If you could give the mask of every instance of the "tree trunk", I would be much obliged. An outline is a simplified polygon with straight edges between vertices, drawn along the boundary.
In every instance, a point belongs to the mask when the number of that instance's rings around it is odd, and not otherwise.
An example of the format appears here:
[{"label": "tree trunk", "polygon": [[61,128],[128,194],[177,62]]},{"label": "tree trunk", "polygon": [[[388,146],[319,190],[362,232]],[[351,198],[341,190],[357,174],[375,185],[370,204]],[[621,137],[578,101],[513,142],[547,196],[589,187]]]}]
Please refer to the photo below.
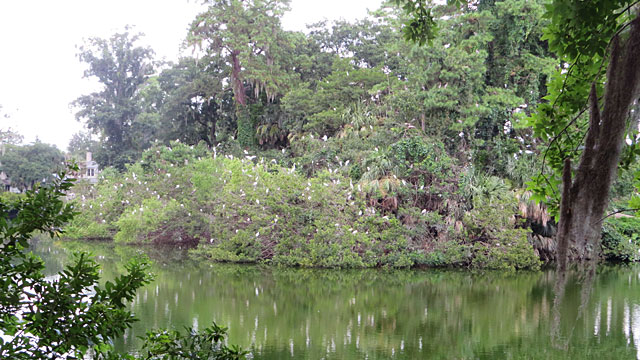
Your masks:
[{"label": "tree trunk", "polygon": [[232,85],[236,104],[237,132],[237,138],[241,146],[245,148],[249,148],[255,146],[255,129],[247,103],[246,95],[243,81],[240,75],[242,70],[242,68],[238,57],[240,53],[235,50],[231,52],[232,62]]},{"label": "tree trunk", "polygon": [[216,128],[217,124],[217,120],[214,119],[210,122],[212,122],[210,131],[210,135],[211,147],[217,146]]},{"label": "tree trunk", "polygon": [[235,50],[231,52],[232,64],[232,87],[236,103],[243,107],[246,106],[246,97],[244,85],[241,75],[242,68],[238,57],[240,52]]},{"label": "tree trunk", "polygon": [[609,66],[607,72],[604,99],[604,108],[600,110],[595,82],[592,86],[590,94],[590,122],[583,152],[572,182],[571,163],[569,159],[565,160],[563,172],[563,188],[557,239],[559,268],[564,271],[571,260],[582,261],[595,259],[598,255],[599,243],[602,221],[608,202],[610,187],[616,175],[631,106],[637,99],[640,80],[640,18],[636,17],[632,22],[630,32],[623,42],[617,34],[612,40]]}]

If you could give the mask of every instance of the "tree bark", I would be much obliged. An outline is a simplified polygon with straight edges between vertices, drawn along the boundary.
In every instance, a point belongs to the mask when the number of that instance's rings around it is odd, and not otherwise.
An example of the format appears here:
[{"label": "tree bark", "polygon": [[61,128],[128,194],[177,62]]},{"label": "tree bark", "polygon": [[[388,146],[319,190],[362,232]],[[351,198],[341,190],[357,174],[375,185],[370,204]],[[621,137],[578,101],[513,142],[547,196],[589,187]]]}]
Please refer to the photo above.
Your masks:
[{"label": "tree bark", "polygon": [[241,75],[242,69],[239,58],[240,52],[236,50],[231,52],[232,64],[232,86],[234,94],[234,98],[239,106],[246,106],[246,97],[244,85]]},{"label": "tree bark", "polygon": [[241,146],[245,148],[249,148],[255,146],[255,131],[253,121],[248,107],[244,84],[240,75],[242,70],[239,58],[240,52],[235,50],[231,52],[232,62],[232,84],[236,108],[237,128],[237,138]]},{"label": "tree bark", "polygon": [[211,147],[217,146],[216,128],[217,124],[217,120],[213,119],[211,122],[210,135]]},{"label": "tree bark", "polygon": [[572,181],[570,160],[566,158],[563,171],[563,189],[557,238],[559,269],[565,270],[570,261],[583,261],[595,259],[598,255],[599,242],[603,216],[606,209],[611,185],[616,176],[630,109],[638,95],[640,80],[640,18],[636,17],[632,22],[629,33],[623,41],[618,34],[612,39],[609,65],[607,72],[603,107],[600,111],[595,83],[592,86],[590,94],[590,124],[585,143],[585,148]]}]

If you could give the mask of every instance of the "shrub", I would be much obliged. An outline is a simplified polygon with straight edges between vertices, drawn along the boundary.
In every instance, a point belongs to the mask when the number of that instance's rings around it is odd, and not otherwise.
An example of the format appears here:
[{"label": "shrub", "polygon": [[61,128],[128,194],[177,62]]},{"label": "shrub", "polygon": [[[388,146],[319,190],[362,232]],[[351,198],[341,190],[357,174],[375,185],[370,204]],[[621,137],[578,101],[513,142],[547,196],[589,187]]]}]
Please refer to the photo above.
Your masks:
[{"label": "shrub", "polygon": [[106,282],[103,287],[98,284],[98,265],[85,254],[77,254],[69,266],[52,280],[43,276],[44,265],[41,259],[26,250],[31,233],[38,231],[56,235],[60,226],[73,217],[74,212],[70,204],[65,205],[60,198],[71,188],[72,182],[63,173],[47,187],[36,186],[17,202],[0,202],[0,233],[4,234],[0,248],[0,319],[0,334],[4,335],[0,343],[0,357],[9,359],[33,359],[81,357],[94,345],[105,345],[108,339],[121,335],[135,319],[125,306],[126,302],[132,300],[137,289],[151,280],[148,270],[148,263],[143,260],[130,262],[127,268],[127,274],[120,276],[113,282]]},{"label": "shrub", "polygon": [[172,216],[180,206],[176,200],[169,200],[166,204],[159,200],[155,199],[145,199],[139,207],[133,208],[130,213],[128,209],[115,223],[118,229],[118,231],[113,239],[117,242],[126,243],[138,243],[151,242],[150,234],[155,231],[164,223],[176,220]]},{"label": "shrub", "polygon": [[620,218],[608,218],[605,222],[602,229],[601,247],[603,255],[606,260],[617,262],[632,262],[640,260],[640,219],[633,217],[624,217]]},{"label": "shrub", "polygon": [[[142,339],[144,340],[141,353],[135,356],[127,357],[132,360],[136,359],[153,360],[185,360],[204,359],[237,360],[244,359],[247,352],[235,345],[227,346],[225,340],[227,333],[227,328],[221,327],[214,323],[210,327],[206,328],[201,331],[197,331],[192,328],[186,328],[185,334],[174,330],[160,330],[148,331]],[[113,360],[115,354],[111,352],[106,357]]]},{"label": "shrub", "polygon": [[[313,267],[358,267],[465,266],[516,269],[538,267],[532,248],[514,223],[515,199],[506,185],[498,178],[469,177],[470,186],[464,186],[474,206],[465,205],[465,198],[458,189],[455,160],[447,156],[442,145],[421,137],[413,137],[397,140],[391,147],[370,150],[366,161],[360,163],[354,158],[351,169],[363,165],[363,182],[356,184],[342,158],[334,142],[347,141],[341,138],[315,139],[308,136],[303,142],[336,155],[333,159],[325,158],[334,168],[311,167],[307,170],[298,165],[283,166],[276,161],[245,154],[240,158],[216,153],[201,153],[199,148],[176,143],[169,147],[156,146],[145,152],[145,160],[129,166],[123,174],[108,174],[95,186],[86,188],[76,196],[74,206],[85,211],[68,228],[73,237],[115,234],[115,241],[130,243],[178,243],[198,246],[191,253],[214,261],[271,263],[278,265]],[[463,208],[473,209],[463,216]]]},{"label": "shrub", "polygon": [[18,201],[26,196],[22,193],[16,193],[5,191],[7,192],[0,192],[0,201],[4,203],[14,203]]},{"label": "shrub", "polygon": [[512,270],[521,269],[540,269],[540,259],[536,256],[533,248],[527,239],[527,230],[516,227],[514,214],[517,210],[517,199],[511,191],[501,193],[496,193],[494,197],[488,197],[479,192],[473,199],[474,208],[466,213],[463,220],[466,231],[466,242],[470,244],[472,253],[471,266],[477,268]]}]

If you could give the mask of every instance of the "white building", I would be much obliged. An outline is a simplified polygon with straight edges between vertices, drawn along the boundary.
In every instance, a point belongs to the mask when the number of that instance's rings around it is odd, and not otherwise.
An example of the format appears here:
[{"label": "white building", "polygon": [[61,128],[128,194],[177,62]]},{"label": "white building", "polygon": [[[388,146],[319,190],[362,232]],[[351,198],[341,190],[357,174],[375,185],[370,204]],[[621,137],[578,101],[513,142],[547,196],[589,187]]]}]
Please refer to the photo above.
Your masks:
[{"label": "white building", "polygon": [[78,163],[79,171],[76,177],[77,179],[86,180],[93,184],[97,183],[98,181],[99,170],[99,166],[97,162],[92,159],[92,153],[87,151],[86,156],[86,160]]},{"label": "white building", "polygon": [[6,174],[4,171],[0,171],[0,191],[7,191],[15,193],[20,193],[20,190],[12,186],[11,185],[11,180]]}]

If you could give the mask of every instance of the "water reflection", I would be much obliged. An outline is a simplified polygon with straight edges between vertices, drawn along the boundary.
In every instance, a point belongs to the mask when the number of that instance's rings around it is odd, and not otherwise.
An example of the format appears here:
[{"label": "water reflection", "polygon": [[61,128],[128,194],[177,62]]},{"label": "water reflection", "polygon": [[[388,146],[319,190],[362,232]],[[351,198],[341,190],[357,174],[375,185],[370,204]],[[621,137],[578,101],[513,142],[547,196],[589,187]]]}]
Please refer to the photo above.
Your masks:
[{"label": "water reflection", "polygon": [[[584,276],[570,274],[564,280],[562,301],[556,301],[554,289],[558,279],[553,272],[527,273],[508,275],[497,273],[480,274],[452,271],[386,271],[380,270],[346,271],[264,268],[256,266],[219,265],[186,261],[183,254],[168,250],[148,250],[155,263],[156,281],[138,293],[131,307],[141,321],[116,342],[119,349],[134,349],[147,328],[162,327],[206,326],[212,321],[229,326],[230,342],[253,348],[256,359],[386,359],[390,358],[405,359],[425,358],[438,359],[550,359],[598,358],[640,359],[640,267],[603,267],[592,273],[589,287]],[[37,249],[54,272],[60,270],[69,251],[82,248],[102,255],[103,275],[108,279],[123,270],[123,261],[135,253],[135,249],[102,244],[65,243],[64,250],[57,246],[41,244]]]}]

